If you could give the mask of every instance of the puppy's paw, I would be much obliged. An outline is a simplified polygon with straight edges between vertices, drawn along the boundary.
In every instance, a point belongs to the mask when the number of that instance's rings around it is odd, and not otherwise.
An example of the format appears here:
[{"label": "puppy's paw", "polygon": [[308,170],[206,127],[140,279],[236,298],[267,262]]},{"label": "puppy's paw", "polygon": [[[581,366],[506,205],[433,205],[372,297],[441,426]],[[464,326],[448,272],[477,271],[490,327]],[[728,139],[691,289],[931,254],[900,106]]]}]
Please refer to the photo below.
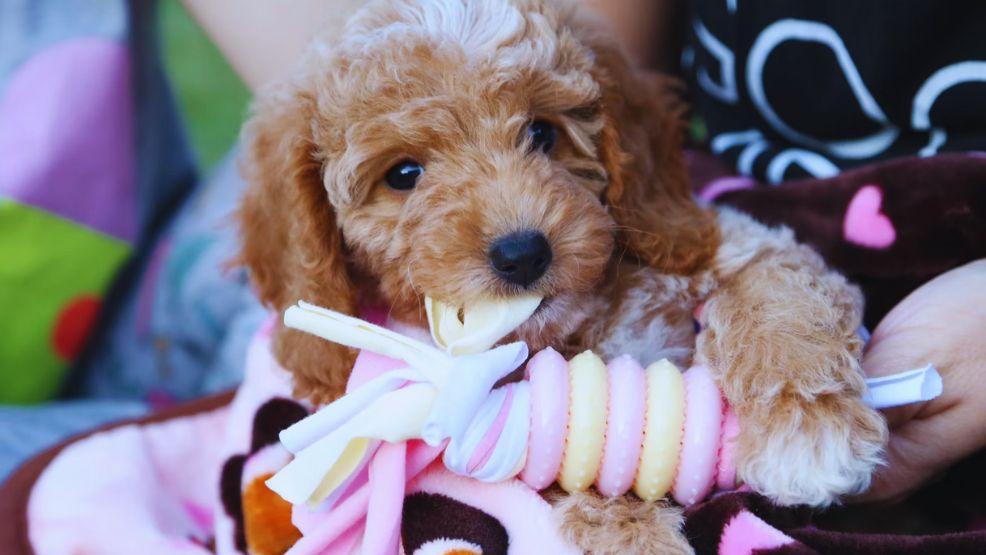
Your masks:
[{"label": "puppy's paw", "polygon": [[559,529],[568,540],[586,553],[596,555],[642,555],[646,554],[691,555],[695,553],[682,532],[683,521],[682,510],[665,502],[645,502],[630,495],[612,499],[606,498],[593,492],[558,496],[553,502],[555,514],[559,522]]},{"label": "puppy's paw", "polygon": [[743,480],[755,490],[781,505],[807,505],[825,507],[843,496],[860,493],[868,489],[874,469],[880,464],[888,433],[884,419],[855,395],[844,392],[820,396],[811,401],[803,398],[790,399],[779,396],[770,401],[770,406],[740,412],[741,422],[738,469]]}]

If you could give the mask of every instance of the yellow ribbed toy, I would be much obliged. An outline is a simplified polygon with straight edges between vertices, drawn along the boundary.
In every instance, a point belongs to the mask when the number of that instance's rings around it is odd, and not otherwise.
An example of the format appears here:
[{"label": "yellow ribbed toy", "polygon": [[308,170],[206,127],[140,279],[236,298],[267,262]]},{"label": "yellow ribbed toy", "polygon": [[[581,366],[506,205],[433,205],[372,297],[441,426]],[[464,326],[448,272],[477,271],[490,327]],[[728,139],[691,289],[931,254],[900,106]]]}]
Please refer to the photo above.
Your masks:
[{"label": "yellow ribbed toy", "polygon": [[685,393],[684,382],[680,370],[670,361],[664,359],[650,365],[646,370],[646,379],[647,383],[645,423],[643,446],[633,491],[644,501],[653,501],[664,497],[672,486],[678,464],[683,430],[685,407]]},{"label": "yellow ribbed toy", "polygon": [[570,385],[570,409],[566,443],[558,483],[567,493],[584,491],[593,484],[602,461],[607,416],[608,384],[608,370],[603,360],[590,351],[585,351],[568,362]]}]

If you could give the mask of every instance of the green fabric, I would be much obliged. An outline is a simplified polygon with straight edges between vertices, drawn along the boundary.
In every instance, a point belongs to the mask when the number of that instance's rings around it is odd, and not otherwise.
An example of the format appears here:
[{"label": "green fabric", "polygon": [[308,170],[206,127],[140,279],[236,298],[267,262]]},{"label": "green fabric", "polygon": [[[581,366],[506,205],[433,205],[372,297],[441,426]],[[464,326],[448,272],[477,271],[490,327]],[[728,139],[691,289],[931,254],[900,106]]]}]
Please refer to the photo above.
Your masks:
[{"label": "green fabric", "polygon": [[84,338],[106,288],[116,271],[129,254],[131,248],[123,242],[37,209],[0,198],[0,305],[11,317],[0,315],[0,393],[0,403],[29,403],[49,399],[57,392],[66,371]]}]

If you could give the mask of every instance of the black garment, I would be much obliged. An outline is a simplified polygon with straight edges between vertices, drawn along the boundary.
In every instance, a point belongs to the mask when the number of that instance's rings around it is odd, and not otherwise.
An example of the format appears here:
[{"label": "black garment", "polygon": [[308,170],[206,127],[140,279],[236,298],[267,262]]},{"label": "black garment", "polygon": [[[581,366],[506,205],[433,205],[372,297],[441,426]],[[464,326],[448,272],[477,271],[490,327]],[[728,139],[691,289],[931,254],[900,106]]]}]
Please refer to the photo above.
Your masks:
[{"label": "black garment", "polygon": [[799,177],[827,177],[874,160],[955,151],[986,150],[986,1],[870,0],[797,2],[789,0],[689,0],[688,43],[682,55],[683,71],[690,83],[691,100],[697,115],[705,120],[710,148],[743,173],[771,183]]}]

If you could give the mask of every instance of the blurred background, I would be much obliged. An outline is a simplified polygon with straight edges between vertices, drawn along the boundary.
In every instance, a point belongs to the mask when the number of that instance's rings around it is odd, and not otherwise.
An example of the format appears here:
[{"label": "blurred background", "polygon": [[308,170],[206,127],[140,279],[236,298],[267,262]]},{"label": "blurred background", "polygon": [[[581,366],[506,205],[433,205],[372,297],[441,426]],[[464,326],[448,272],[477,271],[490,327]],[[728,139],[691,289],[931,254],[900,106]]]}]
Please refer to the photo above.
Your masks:
[{"label": "blurred background", "polygon": [[164,44],[165,63],[185,119],[186,126],[201,168],[207,174],[235,142],[248,106],[249,93],[217,49],[178,0],[165,0],[158,3]]}]

